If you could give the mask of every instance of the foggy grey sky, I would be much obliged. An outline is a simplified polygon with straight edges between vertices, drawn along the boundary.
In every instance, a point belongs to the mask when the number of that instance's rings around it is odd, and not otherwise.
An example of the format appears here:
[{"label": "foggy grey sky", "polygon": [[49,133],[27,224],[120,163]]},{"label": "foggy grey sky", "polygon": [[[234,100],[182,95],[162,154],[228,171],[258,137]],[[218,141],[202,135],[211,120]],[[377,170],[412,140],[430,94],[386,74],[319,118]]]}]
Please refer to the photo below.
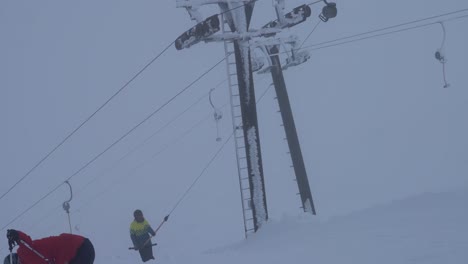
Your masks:
[{"label": "foggy grey sky", "polygon": [[[468,18],[445,22],[447,32],[446,47],[448,89],[443,89],[442,66],[433,57],[442,40],[442,28],[437,25],[319,50],[311,51],[311,61],[284,72],[318,215],[325,218],[365,208],[372,205],[423,193],[468,188],[468,125],[466,119],[468,111]],[[177,9],[173,0],[113,1],[1,0],[0,5],[0,166],[2,194],[148,62],[183,32],[193,25],[184,9]],[[116,246],[127,245],[127,225],[135,208],[142,208],[155,223],[167,213],[221,145],[216,140],[215,122],[210,118],[181,140],[133,172],[133,168],[149,158],[212,112],[207,98],[129,157],[116,165],[117,160],[225,78],[225,64],[221,65],[71,181],[76,194],[72,203],[73,220],[83,233],[95,226],[102,226],[102,232],[122,232],[123,239]],[[199,44],[179,52],[172,47],[137,79],[111,102],[14,190],[0,201],[0,227],[4,225],[69,176],[222,58],[225,54],[221,43]],[[208,238],[215,242],[242,237],[242,220],[233,142],[229,142],[217,159],[174,213],[174,220],[168,231],[189,237],[200,235],[205,228],[234,227],[223,237],[214,233]],[[308,40],[307,45],[453,11],[468,8],[467,0],[374,1],[370,0],[345,1],[339,0],[337,18],[321,24]],[[259,123],[269,210],[272,217],[299,213],[299,201],[285,141],[274,92],[271,88],[258,105]],[[68,197],[68,189],[64,186],[9,227],[28,230],[37,237],[67,230],[66,216],[60,206]],[[251,28],[258,28],[275,17],[270,0],[258,0]],[[304,38],[315,24],[322,5],[313,6],[313,15],[304,23],[286,31]],[[224,141],[231,131],[230,111],[225,107],[220,129]],[[225,84],[213,93],[216,105],[228,103],[228,92]],[[271,83],[270,77],[255,75],[257,96]],[[122,226],[122,230],[111,230],[105,225],[108,220]],[[292,0],[286,2],[288,11],[305,1]],[[202,8],[204,16],[220,12],[215,8]],[[93,234],[96,241],[105,239],[98,234]],[[95,183],[84,188],[94,178]],[[179,238],[168,235],[167,240]]]}]

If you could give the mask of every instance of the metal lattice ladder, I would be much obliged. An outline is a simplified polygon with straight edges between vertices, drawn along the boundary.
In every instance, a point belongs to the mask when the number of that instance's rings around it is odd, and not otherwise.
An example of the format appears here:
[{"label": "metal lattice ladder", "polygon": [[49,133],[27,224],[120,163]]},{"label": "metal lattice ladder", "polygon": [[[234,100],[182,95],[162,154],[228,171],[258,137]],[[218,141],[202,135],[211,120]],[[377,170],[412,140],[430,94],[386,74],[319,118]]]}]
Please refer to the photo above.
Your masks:
[{"label": "metal lattice ladder", "polygon": [[[243,125],[242,113],[240,103],[240,98],[234,50],[234,44],[230,41],[224,41],[225,58],[230,98],[233,133],[238,171],[243,214],[245,235],[246,237],[250,234],[255,232],[254,217],[252,207],[251,187],[250,185],[246,152],[245,139],[242,125]],[[225,24],[223,18],[222,28],[222,32],[225,33]]]}]

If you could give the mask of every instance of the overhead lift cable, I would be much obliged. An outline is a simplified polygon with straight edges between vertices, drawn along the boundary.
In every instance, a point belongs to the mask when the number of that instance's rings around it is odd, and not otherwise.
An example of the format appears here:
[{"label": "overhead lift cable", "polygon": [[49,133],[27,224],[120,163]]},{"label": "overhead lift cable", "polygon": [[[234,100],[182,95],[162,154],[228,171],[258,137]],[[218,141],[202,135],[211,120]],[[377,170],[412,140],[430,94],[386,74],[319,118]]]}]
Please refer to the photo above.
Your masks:
[{"label": "overhead lift cable", "polygon": [[26,178],[46,160],[81,128],[101,110],[112,100],[140,75],[152,64],[163,54],[175,43],[173,41],[156,56],[152,59],[139,71],[128,81],[99,107],[89,116],[82,122],[70,133],[57,145],[51,150],[42,158],[24,175],[17,181],[4,193],[0,196],[0,200],[6,196],[9,193],[19,184]]},{"label": "overhead lift cable", "polygon": [[[154,111],[144,119],[127,132],[125,134],[115,141],[103,151],[98,154],[69,177],[65,180],[68,181],[81,172],[114,146],[130,134],[153,116],[160,111],[171,102],[187,90],[202,78],[215,68],[222,62],[226,59],[222,57],[222,59],[198,77],[183,89],[167,101],[161,106]],[[0,229],[1,232],[6,229],[9,225],[17,220],[54,192],[61,186],[66,182],[62,182],[33,204]]]},{"label": "overhead lift cable", "polygon": [[[314,50],[318,50],[331,47],[338,46],[350,43],[364,40],[378,37],[397,33],[411,30],[438,24],[442,21],[444,22],[451,21],[468,17],[468,15],[462,15],[464,16],[452,17],[454,18],[449,18],[435,22],[432,22],[415,26],[387,32],[382,33],[368,36],[355,39],[351,39],[354,37],[358,35],[368,34],[366,33],[361,33],[359,34],[346,37],[347,38],[352,40],[350,40],[344,41],[327,45],[321,46],[320,45],[324,43],[322,43],[305,46],[301,49]],[[330,43],[338,41],[338,39],[334,40],[332,40],[326,43]]]},{"label": "overhead lift cable", "polygon": [[[228,137],[215,153],[204,167],[198,176],[194,179],[192,183],[186,190],[172,208],[168,214],[164,219],[166,219],[163,221],[167,221],[167,219],[175,210],[184,199],[186,196],[199,180],[204,174],[209,167],[224,148],[233,136],[234,135],[234,131],[232,131]],[[265,90],[262,94],[257,100],[256,104],[258,104],[264,96],[272,86],[272,84],[270,84]]]},{"label": "overhead lift cable", "polygon": [[[335,39],[314,44],[309,45],[303,48],[308,48],[321,46],[327,44],[337,42],[344,40],[351,39],[361,36],[388,30],[413,24],[434,19],[448,16],[468,11],[468,8],[464,8],[466,9],[462,9],[455,11],[442,14],[429,17],[402,23],[395,25],[382,28],[369,31],[348,36],[342,37]],[[426,24],[424,25],[434,24],[440,22],[438,21],[439,22],[434,22]],[[448,21],[454,19],[448,18],[447,19],[443,21]],[[365,37],[367,38],[363,38],[361,39],[366,39],[370,37]],[[395,33],[400,31],[394,31],[396,32],[391,31]],[[392,34],[390,33],[385,33],[388,34]],[[349,43],[347,42],[342,42],[345,43]],[[377,35],[375,36],[379,36],[381,35]],[[462,17],[457,17],[460,18]],[[352,40],[355,41],[357,40]]]},{"label": "overhead lift cable", "polygon": [[299,47],[298,49],[301,49],[302,47],[308,39],[317,28],[321,22],[321,20],[319,20],[316,24],[311,31],[303,41]]},{"label": "overhead lift cable", "polygon": [[[190,133],[203,122],[207,120],[210,116],[208,115],[186,131],[178,138],[157,152],[149,159],[138,165],[131,170],[132,171],[129,175],[134,171],[139,168],[152,159],[156,157],[168,148],[168,146],[176,143],[181,140]],[[189,188],[190,189],[195,185],[199,178],[203,175],[206,170],[214,160],[216,157],[225,146],[232,136],[233,134],[232,132],[230,135],[220,148],[215,154],[215,155],[205,167],[199,176],[195,180]],[[99,197],[103,195],[106,191],[103,191],[92,198],[87,202],[74,211],[74,213],[80,211],[91,202],[96,200]],[[270,90],[274,83],[271,83],[262,93],[257,100],[257,104],[262,100],[266,93]],[[50,216],[52,212],[58,209],[58,206],[48,213],[41,218],[40,223],[46,219]],[[183,199],[187,194],[189,190],[184,193],[181,199],[177,202],[176,206],[172,209],[170,213],[172,213],[178,205]],[[223,108],[228,104],[225,104],[220,107]],[[260,79],[266,79],[264,77]],[[106,190],[110,190],[110,188]]]},{"label": "overhead lift cable", "polygon": [[[156,152],[148,159],[140,163],[132,168],[129,173],[125,175],[130,176],[138,169],[150,161],[158,156],[172,145],[177,143],[187,136],[204,122],[208,120],[212,115],[206,115],[205,117],[197,122],[183,133],[180,136],[164,146]],[[97,194],[93,197],[81,204],[82,205],[70,213],[74,214],[80,212],[92,202],[96,200],[103,195],[108,191],[112,189],[112,185],[110,187],[103,191]],[[50,218],[54,218],[53,213],[57,211],[62,206],[56,206],[43,215],[40,219],[33,222],[35,223],[31,225],[26,229],[30,229],[34,228],[39,224]],[[113,186],[117,184],[120,178],[112,180]],[[81,190],[76,193],[77,195],[90,184],[86,184]],[[0,248],[0,253],[1,251],[6,248]],[[203,97],[201,98],[206,98],[206,95]],[[221,106],[225,108],[225,105]]]},{"label": "overhead lift cable", "polygon": [[[139,149],[147,143],[153,138],[177,120],[191,109],[209,95],[209,93],[206,93],[195,101],[195,102],[190,105],[177,115],[161,127],[140,143],[125,154],[118,160],[115,162],[105,171],[109,171],[117,166],[122,163],[123,160]],[[104,175],[105,173],[104,171],[103,173],[95,177],[90,181],[79,191],[76,193],[78,194],[88,187],[91,184],[100,177]],[[218,87],[226,81],[228,79],[225,79],[216,85],[214,89]]]},{"label": "overhead lift cable", "polygon": [[[175,41],[173,41],[161,52],[149,62],[138,72],[125,84],[95,111],[82,122],[57,145],[51,150],[42,158],[23,176],[8,189],[5,193],[0,196],[0,200],[13,190],[13,189],[27,177],[36,169],[46,160],[59,148],[91,119],[101,110],[113,99],[132,82],[143,72],[152,64],[164,53],[173,45]],[[259,1],[260,0],[255,0],[237,7],[235,7],[220,13],[217,15],[221,15],[223,14]]]},{"label": "overhead lift cable", "polygon": [[[211,116],[211,114],[206,116],[197,122],[178,137],[162,147],[149,158],[130,169],[130,172],[125,175],[130,176],[138,169],[157,157],[171,146],[179,142],[192,132],[204,122],[208,120]],[[98,193],[88,200],[81,204],[81,206],[72,212],[74,214],[80,212],[92,202],[96,200],[107,192],[112,189],[112,185],[104,191]],[[33,228],[33,227],[51,217],[52,213],[56,211],[60,208],[61,207],[55,207],[49,211],[31,226],[29,229]],[[113,179],[113,186],[117,184],[120,178],[116,178],[118,179]],[[220,107],[222,108],[226,106],[226,104]],[[86,188],[86,186],[81,189],[81,191]]]},{"label": "overhead lift cable", "polygon": [[[198,121],[188,129],[179,136],[170,142],[161,147],[158,151],[153,154],[147,159],[146,159],[130,169],[128,173],[125,174],[125,176],[129,177],[133,175],[137,170],[156,158],[162,153],[168,149],[175,144],[181,141],[192,132],[210,118],[211,115],[207,115]],[[111,186],[105,190],[97,194],[86,202],[80,207],[75,211],[81,211],[84,207],[88,205],[99,197],[106,193],[107,191],[111,190],[114,185],[115,186],[118,182],[116,181],[121,179],[121,177],[113,180],[113,186]]]}]

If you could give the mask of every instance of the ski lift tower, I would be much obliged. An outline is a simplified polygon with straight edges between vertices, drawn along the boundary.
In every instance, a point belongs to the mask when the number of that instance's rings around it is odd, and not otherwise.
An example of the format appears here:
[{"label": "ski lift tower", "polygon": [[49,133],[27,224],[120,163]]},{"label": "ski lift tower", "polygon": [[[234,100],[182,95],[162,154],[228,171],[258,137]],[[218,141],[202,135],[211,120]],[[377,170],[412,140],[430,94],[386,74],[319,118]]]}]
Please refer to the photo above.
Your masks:
[{"label": "ski lift tower", "polygon": [[[252,45],[260,46],[267,50],[271,70],[278,96],[284,98],[285,86],[277,50],[282,40],[274,38],[267,38],[259,42],[254,42],[257,38],[274,36],[284,28],[293,26],[304,21],[310,14],[310,8],[306,5],[296,8],[291,13],[283,14],[284,0],[275,0],[275,7],[277,11],[278,23],[272,22],[260,29],[254,30],[249,29],[251,18],[256,0],[176,0],[177,7],[185,8],[191,17],[197,24],[179,36],[174,43],[177,50],[188,48],[202,41],[207,42],[223,42],[225,50],[225,60],[230,94],[233,134],[235,145],[243,213],[245,235],[255,232],[268,220],[268,215],[257,115],[252,68],[258,69],[257,65],[252,65],[251,51]],[[308,181],[298,180],[298,184],[305,185],[299,187],[303,203],[304,211],[307,207],[306,201],[313,207]],[[222,12],[204,19],[199,11],[200,7],[209,4],[217,4]],[[283,116],[287,137],[291,135],[289,127],[291,123],[284,119],[292,119],[292,113]],[[294,157],[293,153],[298,151],[290,151],[293,159],[300,158],[303,166],[302,155]],[[296,135],[296,149],[300,150]],[[291,67],[297,60],[289,62]],[[284,104],[280,103],[281,112]],[[295,147],[289,144],[291,150]],[[306,180],[308,175],[302,175]]]},{"label": "ski lift tower", "polygon": [[[255,37],[270,33],[279,32],[275,29],[264,29],[257,31],[249,31],[249,25],[256,0],[177,0],[177,7],[186,8],[192,20],[197,21],[196,25],[181,35],[175,42],[176,49],[180,50],[191,46],[201,41],[213,41],[224,42],[227,71],[231,102],[231,109],[234,137],[244,219],[245,234],[256,232],[268,218],[263,171],[254,88],[249,40]],[[204,19],[198,9],[203,5],[216,4],[221,8],[221,14],[217,14]],[[221,30],[221,34],[213,35]]]}]

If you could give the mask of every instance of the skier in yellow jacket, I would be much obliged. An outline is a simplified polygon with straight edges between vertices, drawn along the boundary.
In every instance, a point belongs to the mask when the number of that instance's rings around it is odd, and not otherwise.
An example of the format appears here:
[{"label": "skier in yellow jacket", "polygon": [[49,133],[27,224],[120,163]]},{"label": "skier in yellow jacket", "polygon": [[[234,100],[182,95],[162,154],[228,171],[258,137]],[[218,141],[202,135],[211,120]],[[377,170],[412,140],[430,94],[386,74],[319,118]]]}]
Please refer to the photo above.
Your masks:
[{"label": "skier in yellow jacket", "polygon": [[130,226],[130,236],[134,246],[134,249],[139,251],[142,261],[145,262],[149,260],[154,259],[152,247],[151,236],[155,236],[155,232],[150,225],[146,219],[145,219],[141,210],[134,210],[134,220]]}]

